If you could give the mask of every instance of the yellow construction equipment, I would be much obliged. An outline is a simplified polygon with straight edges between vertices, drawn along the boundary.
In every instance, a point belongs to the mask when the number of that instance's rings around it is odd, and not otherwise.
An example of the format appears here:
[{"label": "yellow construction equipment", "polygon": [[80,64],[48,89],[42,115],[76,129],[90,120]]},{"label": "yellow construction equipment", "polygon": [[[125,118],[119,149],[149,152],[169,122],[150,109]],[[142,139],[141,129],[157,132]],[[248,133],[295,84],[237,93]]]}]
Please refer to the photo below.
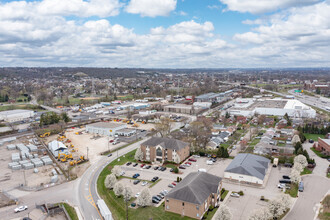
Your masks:
[{"label": "yellow construction equipment", "polygon": [[65,158],[61,158],[60,161],[64,163],[65,162],[67,162],[67,159]]},{"label": "yellow construction equipment", "polygon": [[72,152],[76,152],[77,151],[74,147],[71,151]]},{"label": "yellow construction equipment", "polygon": [[81,130],[80,132],[75,132],[76,135],[81,135],[82,134]]},{"label": "yellow construction equipment", "polygon": [[47,136],[47,137],[50,136],[50,132],[47,132],[43,134],[39,136],[39,137],[43,138]]},{"label": "yellow construction equipment", "polygon": [[59,153],[58,155],[58,159],[59,161],[62,157],[65,158],[66,156],[67,155],[63,153]]},{"label": "yellow construction equipment", "polygon": [[140,126],[136,123],[135,123],[131,126],[134,127],[138,127]]},{"label": "yellow construction equipment", "polygon": [[69,165],[70,163],[70,166],[73,166],[77,164],[77,161],[75,160],[71,160],[73,161],[70,161]]}]

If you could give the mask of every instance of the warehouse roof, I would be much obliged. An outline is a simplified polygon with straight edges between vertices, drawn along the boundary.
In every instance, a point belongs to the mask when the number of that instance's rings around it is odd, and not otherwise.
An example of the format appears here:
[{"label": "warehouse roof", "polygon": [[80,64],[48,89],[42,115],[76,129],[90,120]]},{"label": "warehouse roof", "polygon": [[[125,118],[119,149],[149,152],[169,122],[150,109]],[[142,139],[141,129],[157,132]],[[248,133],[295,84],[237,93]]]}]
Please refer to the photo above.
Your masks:
[{"label": "warehouse roof", "polygon": [[166,149],[180,150],[181,149],[185,147],[190,144],[179,140],[167,138],[153,137],[152,138],[142,143],[141,145],[150,146],[155,146],[160,145]]},{"label": "warehouse roof", "polygon": [[167,197],[195,204],[202,204],[209,197],[211,193],[217,193],[218,191],[219,183],[221,182],[222,178],[216,176],[205,172],[193,172],[188,175],[173,189],[168,193]]},{"label": "warehouse roof", "polygon": [[256,177],[262,180],[264,179],[266,172],[268,168],[268,164],[270,163],[270,160],[261,156],[251,154],[247,154],[243,153],[242,154],[238,154],[225,170],[225,172],[228,172]]},{"label": "warehouse roof", "polygon": [[1,110],[0,115],[7,115],[5,116],[17,114],[27,113],[31,113],[35,111],[30,110],[26,110],[18,109],[16,110],[2,111]]},{"label": "warehouse roof", "polygon": [[87,125],[85,126],[99,128],[104,128],[111,129],[121,127],[123,126],[123,124],[119,124],[106,122],[97,122],[99,123],[95,123]]}]

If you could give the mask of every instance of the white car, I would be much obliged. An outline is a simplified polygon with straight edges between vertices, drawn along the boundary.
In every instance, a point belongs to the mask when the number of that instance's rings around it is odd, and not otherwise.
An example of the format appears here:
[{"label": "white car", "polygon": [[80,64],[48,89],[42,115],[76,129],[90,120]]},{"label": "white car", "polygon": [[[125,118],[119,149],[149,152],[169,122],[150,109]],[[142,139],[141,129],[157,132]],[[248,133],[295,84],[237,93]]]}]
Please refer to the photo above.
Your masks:
[{"label": "white car", "polygon": [[140,192],[136,193],[135,197],[138,198],[140,194]]},{"label": "white car", "polygon": [[143,181],[141,185],[144,186],[148,184],[148,182],[144,181]]},{"label": "white car", "polygon": [[205,163],[207,163],[207,165],[212,165],[214,162],[211,160],[209,160]]},{"label": "white car", "polygon": [[286,184],[280,183],[282,184],[278,184],[278,188],[282,189],[285,188]]},{"label": "white car", "polygon": [[231,195],[230,196],[239,198],[241,196],[237,193],[231,193]]},{"label": "white car", "polygon": [[15,214],[16,213],[24,211],[28,209],[28,206],[21,206],[14,209]]}]

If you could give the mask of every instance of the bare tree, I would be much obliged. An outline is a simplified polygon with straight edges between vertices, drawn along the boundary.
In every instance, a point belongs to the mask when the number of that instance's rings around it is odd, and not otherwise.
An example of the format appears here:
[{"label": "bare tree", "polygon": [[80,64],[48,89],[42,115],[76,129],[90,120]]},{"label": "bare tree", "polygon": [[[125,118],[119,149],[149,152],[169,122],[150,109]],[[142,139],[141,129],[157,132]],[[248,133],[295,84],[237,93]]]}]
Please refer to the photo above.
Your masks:
[{"label": "bare tree", "polygon": [[296,183],[299,183],[301,180],[300,172],[298,170],[292,169],[290,175],[290,180],[291,178],[292,182]]},{"label": "bare tree", "polygon": [[111,175],[107,175],[105,180],[105,184],[106,188],[111,189],[112,189],[117,182],[116,176],[113,174],[109,174]]},{"label": "bare tree", "polygon": [[216,213],[214,217],[214,220],[231,220],[233,216],[232,215],[229,208],[225,205],[223,203],[223,206],[222,204]]},{"label": "bare tree", "polygon": [[297,164],[298,163],[302,165],[302,169],[304,169],[308,164],[307,160],[305,156],[300,154],[301,155],[299,155],[294,158],[294,164]]},{"label": "bare tree", "polygon": [[276,199],[275,200],[271,200],[268,204],[268,208],[272,218],[275,219],[279,217],[286,211],[286,207],[280,200]]},{"label": "bare tree", "polygon": [[155,130],[162,136],[160,137],[165,137],[169,135],[171,130],[172,124],[172,120],[168,117],[164,117],[164,116],[160,118],[159,122],[155,124]]}]

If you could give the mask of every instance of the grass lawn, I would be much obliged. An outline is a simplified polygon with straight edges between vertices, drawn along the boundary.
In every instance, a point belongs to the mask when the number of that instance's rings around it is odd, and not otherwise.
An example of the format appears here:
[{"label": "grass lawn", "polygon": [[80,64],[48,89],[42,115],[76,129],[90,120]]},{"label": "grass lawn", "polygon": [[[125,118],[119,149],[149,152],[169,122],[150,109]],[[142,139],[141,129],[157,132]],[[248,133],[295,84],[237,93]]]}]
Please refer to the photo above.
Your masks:
[{"label": "grass lawn", "polygon": [[221,195],[221,200],[223,201],[227,195],[229,191],[227,190],[225,190]]},{"label": "grass lawn", "polygon": [[322,158],[330,158],[330,156],[327,156],[316,150],[315,148],[311,147],[310,149],[318,156]]},{"label": "grass lawn", "polygon": [[318,137],[323,138],[325,138],[325,135],[319,134],[314,134],[304,133],[305,136],[307,140],[311,139],[315,141],[318,141]]},{"label": "grass lawn", "polygon": [[0,106],[0,111],[5,111],[19,109],[23,109],[37,111],[44,111],[44,109],[37,105],[25,104],[21,104],[23,105],[12,105]]},{"label": "grass lawn", "polygon": [[74,220],[79,220],[79,219],[75,210],[73,207],[66,203],[59,203],[63,205],[71,219]]},{"label": "grass lawn", "polygon": [[253,153],[254,149],[253,145],[252,147],[248,147],[245,149],[245,153]]},{"label": "grass lawn", "polygon": [[170,163],[167,164],[165,164],[165,168],[166,167],[171,169],[172,167],[173,169],[178,166],[175,165]]},{"label": "grass lawn", "polygon": [[253,147],[259,143],[261,139],[255,139],[257,138],[253,139],[253,141],[248,145],[251,147]]},{"label": "grass lawn", "polygon": [[131,100],[135,97],[132,95],[127,95],[125,96],[117,96],[117,99],[120,100]]},{"label": "grass lawn", "polygon": [[[136,150],[134,150],[119,158],[120,161],[116,160],[110,163],[109,166],[105,167],[101,173],[97,181],[97,188],[98,192],[107,205],[111,211],[114,219],[125,219],[126,211],[125,204],[122,198],[117,198],[112,190],[108,190],[104,185],[104,181],[107,175],[111,173],[111,169],[116,165],[122,165],[130,161],[134,162],[134,156]],[[157,208],[152,206],[144,208],[140,207],[136,209],[129,209],[129,219],[142,220],[148,219],[159,220],[165,219],[178,220],[189,220],[192,218],[185,217],[181,217],[180,215],[168,212],[165,212],[163,205],[158,206]]]},{"label": "grass lawn", "polygon": [[138,140],[140,139],[136,140],[132,142],[127,144],[115,149],[108,151],[102,152],[101,155],[107,155],[116,151],[127,147],[141,140]]},{"label": "grass lawn", "polygon": [[329,220],[330,218],[330,195],[327,195],[322,202],[321,201],[323,207],[322,207],[318,216],[319,219],[322,220]]},{"label": "grass lawn", "polygon": [[286,190],[286,191],[285,193],[290,195],[291,197],[296,198],[298,194],[298,184],[290,184],[290,186],[291,188]]},{"label": "grass lawn", "polygon": [[221,143],[220,146],[221,147],[227,148],[231,145],[227,143],[226,143]]},{"label": "grass lawn", "polygon": [[311,170],[306,167],[305,167],[303,171],[302,171],[300,175],[305,175],[310,174],[313,172]]}]

